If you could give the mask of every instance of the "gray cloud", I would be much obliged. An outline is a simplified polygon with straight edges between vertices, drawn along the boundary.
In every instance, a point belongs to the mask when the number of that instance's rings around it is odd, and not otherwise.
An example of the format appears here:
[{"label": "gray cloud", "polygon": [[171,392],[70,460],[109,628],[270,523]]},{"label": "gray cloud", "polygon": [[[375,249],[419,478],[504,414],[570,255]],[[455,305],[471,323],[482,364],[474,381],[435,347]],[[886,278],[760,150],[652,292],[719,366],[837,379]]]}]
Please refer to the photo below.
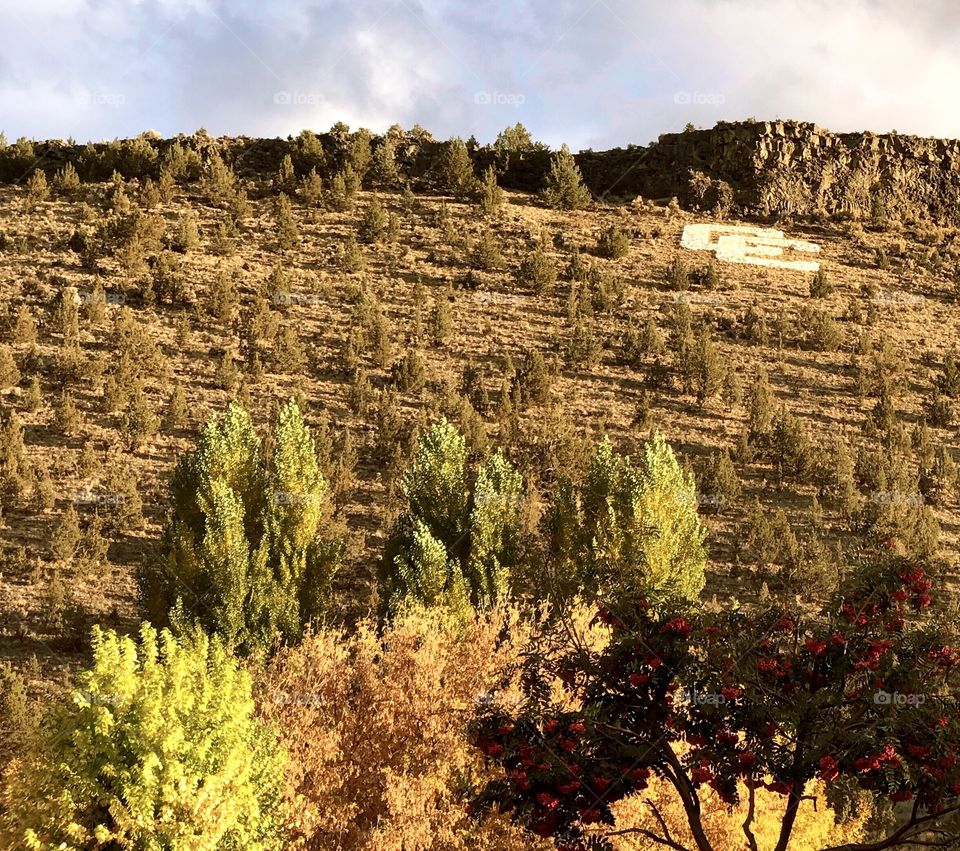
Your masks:
[{"label": "gray cloud", "polygon": [[668,5],[645,0],[526,0],[511,5],[481,0],[293,0],[273,4],[242,0],[35,0],[30,4],[0,0],[0,111],[7,136],[107,138],[153,129],[168,134],[205,127],[212,133],[284,135],[309,127],[322,130],[337,120],[381,130],[395,122],[408,127],[417,121],[439,136],[460,135],[491,139],[503,126],[521,121],[548,143],[597,148],[649,141],[661,132],[752,116],[809,119],[836,130],[870,129],[960,136],[960,115],[954,106],[960,66],[956,51],[960,12],[951,0],[932,0],[909,8],[896,0],[851,0],[843,5],[819,0],[676,0]]}]

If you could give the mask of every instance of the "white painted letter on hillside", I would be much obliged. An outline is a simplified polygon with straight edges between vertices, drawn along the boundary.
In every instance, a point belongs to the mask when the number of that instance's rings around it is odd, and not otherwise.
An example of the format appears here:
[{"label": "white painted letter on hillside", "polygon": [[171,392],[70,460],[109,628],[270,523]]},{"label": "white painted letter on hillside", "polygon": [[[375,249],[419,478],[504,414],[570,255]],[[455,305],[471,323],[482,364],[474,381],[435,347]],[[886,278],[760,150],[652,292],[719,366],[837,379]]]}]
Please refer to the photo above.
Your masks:
[{"label": "white painted letter on hillside", "polygon": [[818,244],[803,240],[786,238],[783,231],[767,228],[710,224],[693,224],[685,226],[681,240],[681,246],[691,250],[712,250],[718,259],[723,261],[796,271],[815,272],[819,270],[820,265],[817,261],[775,259],[781,258],[786,250],[815,254],[821,250]]}]

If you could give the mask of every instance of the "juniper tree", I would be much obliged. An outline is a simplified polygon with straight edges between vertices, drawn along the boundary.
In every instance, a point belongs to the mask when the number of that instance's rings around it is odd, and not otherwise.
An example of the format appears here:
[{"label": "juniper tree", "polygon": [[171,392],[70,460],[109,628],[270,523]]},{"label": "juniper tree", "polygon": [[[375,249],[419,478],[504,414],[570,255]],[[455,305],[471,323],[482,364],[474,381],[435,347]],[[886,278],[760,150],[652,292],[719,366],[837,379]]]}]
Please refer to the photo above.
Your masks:
[{"label": "juniper tree", "polygon": [[761,370],[752,384],[748,394],[748,432],[751,443],[762,447],[770,440],[773,423],[773,392],[767,377],[766,372]]},{"label": "juniper tree", "polygon": [[24,396],[24,402],[26,409],[29,413],[35,413],[40,410],[43,404],[43,393],[41,387],[39,376],[35,374],[30,378],[30,383]]},{"label": "juniper tree", "polygon": [[773,419],[770,436],[770,453],[779,481],[786,476],[790,476],[799,481],[804,481],[810,473],[812,465],[812,442],[801,420],[782,406]]},{"label": "juniper tree", "polygon": [[21,374],[13,355],[8,346],[0,345],[0,390],[4,390],[15,386],[20,380]]},{"label": "juniper tree", "polygon": [[315,168],[311,168],[308,174],[301,179],[297,192],[304,203],[311,207],[317,207],[321,204],[324,194],[323,182]]},{"label": "juniper tree", "polygon": [[186,398],[182,385],[178,383],[173,389],[168,400],[164,413],[162,422],[163,428],[167,431],[174,431],[183,428],[187,423]]},{"label": "juniper tree", "polygon": [[300,237],[290,198],[285,194],[280,193],[277,197],[274,207],[274,215],[277,238],[280,249],[284,251],[293,249],[300,242]]},{"label": "juniper tree", "polygon": [[44,201],[48,199],[50,192],[46,176],[42,169],[35,169],[30,175],[26,183],[28,200],[31,206]]},{"label": "juniper tree", "polygon": [[486,608],[506,598],[510,591],[511,573],[516,563],[522,496],[522,476],[497,452],[483,459],[472,486],[467,465],[467,449],[464,436],[445,418],[421,435],[413,463],[401,479],[401,487],[407,507],[395,527],[380,567],[381,596],[385,611],[393,612],[409,604],[441,605],[450,608],[457,617],[468,617],[471,606]]},{"label": "juniper tree", "polygon": [[492,230],[485,228],[481,233],[475,247],[471,253],[470,262],[475,268],[487,271],[495,271],[503,266],[503,258],[497,238]]},{"label": "juniper tree", "polygon": [[389,223],[389,217],[379,198],[375,195],[371,200],[357,228],[360,241],[367,243],[378,243],[386,236]]},{"label": "juniper tree", "polygon": [[335,174],[331,180],[327,196],[327,204],[330,209],[342,212],[352,209],[358,189],[354,173],[348,166],[349,172],[345,170]]},{"label": "juniper tree", "polygon": [[950,351],[945,355],[940,374],[937,378],[935,383],[939,390],[952,399],[960,397],[960,366],[956,352]]},{"label": "juniper tree", "polygon": [[686,263],[679,257],[675,257],[668,268],[667,273],[667,279],[672,289],[678,291],[685,291],[689,289],[690,285],[690,270]]},{"label": "juniper tree", "polygon": [[593,322],[578,321],[567,337],[561,344],[561,349],[565,365],[571,369],[582,369],[595,367],[599,363],[602,352],[602,346]]},{"label": "juniper tree", "polygon": [[101,280],[97,278],[92,289],[84,300],[83,309],[83,315],[87,322],[93,325],[99,325],[105,321],[107,313],[106,309],[107,301],[107,296]]},{"label": "juniper tree", "polygon": [[196,212],[189,211],[179,217],[173,236],[170,240],[170,244],[173,249],[181,253],[187,253],[195,250],[200,246],[199,227]]},{"label": "juniper tree", "polygon": [[171,485],[172,513],[165,535],[165,563],[162,569],[141,573],[141,589],[152,618],[161,624],[169,620],[181,631],[194,621],[243,651],[268,650],[277,636],[294,641],[309,620],[324,611],[331,578],[341,557],[342,541],[324,534],[328,528],[327,483],[319,469],[313,440],[297,405],[291,400],[279,410],[272,431],[272,452],[267,460],[248,414],[234,402],[222,417],[212,417],[201,434],[195,450],[178,462]]},{"label": "juniper tree", "polygon": [[274,190],[278,193],[284,193],[291,196],[295,191],[296,187],[296,175],[293,162],[291,155],[288,152],[283,158],[277,172],[274,177],[273,184]]},{"label": "juniper tree", "polygon": [[622,335],[623,356],[626,363],[635,368],[639,367],[650,357],[656,357],[662,355],[665,350],[665,341],[663,335],[654,319],[650,316],[641,328],[631,324]]},{"label": "juniper tree", "polygon": [[697,398],[698,404],[703,405],[705,401],[714,396],[719,392],[723,383],[725,371],[721,358],[714,345],[707,326],[703,326],[700,331],[695,342],[692,347],[691,369],[692,387]]},{"label": "juniper tree", "polygon": [[496,172],[493,166],[489,166],[485,171],[479,190],[479,205],[484,215],[489,217],[497,214],[503,206],[505,199],[505,194],[497,181]]},{"label": "juniper tree", "polygon": [[62,168],[58,170],[54,178],[54,186],[62,193],[66,195],[71,195],[77,192],[81,187],[81,182],[78,174],[72,162],[68,161]]},{"label": "juniper tree", "polygon": [[342,245],[339,260],[340,266],[343,271],[347,273],[356,273],[362,271],[366,265],[366,259],[361,248],[353,234],[349,234]]},{"label": "juniper tree", "polygon": [[711,456],[701,479],[702,502],[705,506],[709,506],[715,513],[720,513],[727,507],[739,499],[742,491],[742,485],[727,449],[714,451]]},{"label": "juniper tree", "polygon": [[544,358],[541,352],[537,350],[531,350],[525,353],[523,361],[518,369],[512,377],[512,387],[515,394],[522,403],[540,406],[546,405],[550,398],[550,393],[553,382],[553,378]]},{"label": "juniper tree", "polygon": [[64,562],[70,562],[76,553],[81,537],[81,533],[78,516],[74,504],[70,501],[66,510],[55,526],[51,538],[51,552],[56,560]]},{"label": "juniper tree", "polygon": [[825,271],[821,268],[815,274],[810,283],[810,297],[819,299],[830,295],[833,291],[833,286],[828,277]]},{"label": "juniper tree", "polygon": [[478,190],[478,182],[468,150],[463,140],[456,136],[448,142],[444,151],[440,167],[440,172],[445,190],[460,200],[467,199]]},{"label": "juniper tree", "polygon": [[176,180],[171,171],[167,167],[162,167],[160,171],[156,187],[159,198],[163,203],[170,203],[176,195],[177,185]]},{"label": "juniper tree", "polygon": [[542,295],[550,292],[556,282],[557,272],[555,264],[542,249],[538,247],[527,255],[522,261],[517,271],[516,276],[517,281],[520,286],[531,289],[536,295]]},{"label": "juniper tree", "polygon": [[924,414],[931,425],[937,428],[948,428],[952,425],[954,414],[952,399],[941,391],[938,387],[934,386],[924,404]]},{"label": "juniper tree", "polygon": [[73,400],[72,395],[65,389],[61,394],[57,403],[54,407],[54,422],[59,431],[66,436],[74,436],[82,426],[82,418]]},{"label": "juniper tree", "polygon": [[768,513],[755,497],[739,535],[740,545],[740,555],[746,556],[759,567],[765,567],[776,560],[778,552],[778,543]]},{"label": "juniper tree", "polygon": [[131,451],[137,451],[156,434],[159,424],[159,420],[149,399],[143,391],[143,387],[138,385],[134,390],[129,402],[121,416],[120,425],[120,433],[127,448]]},{"label": "juniper tree", "polygon": [[578,487],[564,476],[557,485],[547,521],[553,578],[557,592],[566,597],[582,588],[615,596],[637,592],[696,601],[703,587],[706,552],[704,543],[706,534],[697,513],[695,479],[683,470],[669,445],[658,432],[645,444],[642,462],[638,469],[629,458],[616,454],[608,438],[598,445],[584,483]]},{"label": "juniper tree", "polygon": [[[206,173],[201,181],[201,191],[215,204],[221,206],[227,206],[239,191],[237,179],[233,172],[224,162],[218,153],[214,153],[208,163]],[[171,172],[171,176],[177,176]]]},{"label": "juniper tree", "polygon": [[583,185],[580,170],[567,146],[563,145],[551,158],[551,167],[546,179],[545,199],[550,206],[559,209],[573,210],[585,207],[590,203],[591,197],[589,190]]},{"label": "juniper tree", "polygon": [[285,325],[281,330],[276,341],[274,355],[279,371],[289,374],[302,374],[306,368],[307,362],[302,343],[296,329],[290,325]]},{"label": "juniper tree", "polygon": [[843,342],[843,333],[838,323],[828,314],[822,311],[815,311],[809,325],[808,338],[813,348],[821,352],[835,352]]},{"label": "juniper tree", "polygon": [[371,171],[376,184],[385,189],[395,189],[400,182],[401,178],[400,168],[397,162],[396,153],[396,144],[389,134],[383,137],[373,152]]},{"label": "juniper tree", "polygon": [[770,334],[769,326],[764,311],[754,303],[749,306],[742,319],[742,337],[753,345],[768,345]]},{"label": "juniper tree", "polygon": [[11,342],[18,345],[24,345],[31,346],[35,344],[37,340],[37,323],[29,307],[25,304],[21,304],[17,311],[11,332]]},{"label": "juniper tree", "polygon": [[431,335],[435,344],[439,345],[446,341],[453,329],[448,290],[444,290],[435,298],[430,318],[430,325]]},{"label": "juniper tree", "polygon": [[391,370],[392,379],[400,391],[417,393],[423,389],[426,379],[426,363],[422,354],[417,348],[409,348]]},{"label": "juniper tree", "polygon": [[139,196],[139,202],[141,207],[148,210],[153,210],[160,204],[163,199],[160,191],[153,179],[149,177],[143,182]]},{"label": "juniper tree", "polygon": [[64,289],[57,298],[54,313],[54,322],[56,329],[61,335],[65,346],[73,346],[79,344],[79,314],[76,293],[71,289]]},{"label": "juniper tree", "polygon": [[628,253],[630,244],[629,238],[616,224],[612,224],[601,233],[597,243],[597,252],[602,256],[611,259],[619,259],[623,257]]}]

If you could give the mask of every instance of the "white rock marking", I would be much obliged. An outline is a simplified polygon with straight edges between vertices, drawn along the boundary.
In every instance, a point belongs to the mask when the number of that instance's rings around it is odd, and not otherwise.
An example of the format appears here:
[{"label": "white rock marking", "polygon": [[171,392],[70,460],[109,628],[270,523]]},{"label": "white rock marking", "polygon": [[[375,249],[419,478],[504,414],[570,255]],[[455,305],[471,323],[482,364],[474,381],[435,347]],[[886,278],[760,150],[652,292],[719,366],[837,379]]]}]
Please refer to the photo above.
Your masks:
[{"label": "white rock marking", "polygon": [[728,262],[762,266],[795,271],[816,272],[820,267],[818,261],[773,259],[781,257],[786,249],[808,253],[819,253],[820,248],[818,244],[802,240],[786,238],[783,231],[767,228],[710,224],[694,224],[685,226],[681,240],[681,246],[691,250],[712,250],[718,259]]}]

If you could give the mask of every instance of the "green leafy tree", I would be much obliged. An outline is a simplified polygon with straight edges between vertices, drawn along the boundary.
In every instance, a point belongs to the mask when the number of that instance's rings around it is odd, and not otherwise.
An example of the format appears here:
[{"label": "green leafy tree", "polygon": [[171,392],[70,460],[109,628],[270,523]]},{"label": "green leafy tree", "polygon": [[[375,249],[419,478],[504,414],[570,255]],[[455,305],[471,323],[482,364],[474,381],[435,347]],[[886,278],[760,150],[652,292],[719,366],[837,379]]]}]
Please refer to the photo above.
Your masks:
[{"label": "green leafy tree", "polygon": [[228,644],[247,651],[268,648],[278,636],[291,641],[298,638],[305,624],[324,610],[331,580],[342,555],[342,539],[332,534],[327,501],[328,485],[318,465],[313,439],[293,399],[279,410],[272,433],[272,452],[267,459],[248,414],[239,404],[232,402],[223,418],[213,417],[204,428],[195,451],[182,458],[174,473],[172,484],[173,513],[166,531],[165,563],[160,571],[145,571],[141,578],[142,593],[152,617],[160,623],[168,617],[181,630],[192,621],[221,636]]},{"label": "green leafy tree", "polygon": [[381,565],[381,592],[386,611],[395,611],[404,604],[446,605],[463,618],[469,615],[472,606],[486,608],[505,598],[509,593],[512,571],[516,564],[522,502],[522,477],[498,451],[482,460],[474,482],[470,484],[465,437],[445,418],[422,434],[413,463],[400,481],[408,507],[397,523]]},{"label": "green leafy tree", "polygon": [[706,532],[697,513],[697,494],[693,476],[682,469],[669,445],[658,432],[645,445],[643,461],[638,469],[629,459],[615,452],[608,438],[603,441],[594,454],[585,482],[578,487],[565,478],[559,482],[547,520],[557,590],[562,596],[585,587],[594,591],[603,586],[616,595],[640,590],[658,596],[675,596],[691,601],[697,600],[705,582]]},{"label": "green leafy tree", "polygon": [[282,796],[285,758],[271,731],[255,718],[250,677],[217,641],[197,631],[181,641],[144,623],[138,641],[94,628],[92,667],[80,675],[69,701],[52,708],[36,750],[6,773],[1,796],[0,845],[7,848],[54,849],[126,848],[183,851],[190,849],[282,849],[285,808]]}]

